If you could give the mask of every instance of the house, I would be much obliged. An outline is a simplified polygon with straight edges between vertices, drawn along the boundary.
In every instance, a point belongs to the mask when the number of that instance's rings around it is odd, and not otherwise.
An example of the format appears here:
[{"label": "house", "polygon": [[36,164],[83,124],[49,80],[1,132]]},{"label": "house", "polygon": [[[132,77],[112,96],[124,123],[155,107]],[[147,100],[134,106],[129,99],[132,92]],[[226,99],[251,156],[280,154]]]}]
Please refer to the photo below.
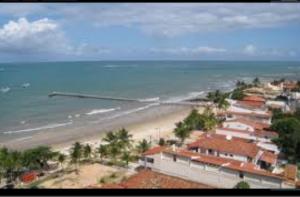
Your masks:
[{"label": "house", "polygon": [[266,103],[266,106],[272,109],[280,109],[284,112],[286,112],[290,111],[290,109],[288,105],[285,103],[287,102],[281,101],[268,100]]},{"label": "house", "polygon": [[[172,148],[159,149],[162,151],[158,152],[159,148],[154,151],[149,151],[154,154],[147,154],[142,156],[139,161],[142,166],[149,168],[153,171],[197,182],[202,183],[221,188],[233,188],[239,181],[247,181],[251,188],[295,188],[295,184],[286,184],[287,179],[282,174],[275,174],[263,169],[258,168],[254,163],[241,161],[229,158],[225,158],[207,154],[199,153],[174,147]],[[269,155],[265,155],[263,160],[272,160]]]},{"label": "house", "polygon": [[[261,168],[268,169],[276,167],[277,159],[277,155],[261,148],[251,141],[240,138],[215,134],[206,134],[196,141],[188,145],[188,150],[208,155],[213,155],[217,157],[228,158],[236,160],[243,162],[247,162],[252,163],[256,165]],[[269,158],[272,156],[273,159],[265,159],[266,157],[267,154]]]},{"label": "house", "polygon": [[[191,181],[184,179],[164,174],[149,170],[150,169],[144,169],[120,183],[106,184],[101,187],[101,188],[112,189],[173,189],[187,189],[191,188],[204,189],[212,189],[213,187],[197,182]],[[91,186],[88,188],[96,188],[92,186]]]},{"label": "house", "polygon": [[279,137],[277,133],[273,131],[269,131],[265,130],[265,129],[269,128],[269,124],[258,122],[253,121],[243,118],[236,118],[238,119],[233,119],[223,122],[221,126],[216,129],[216,134],[225,135],[229,135],[235,137],[243,138],[245,139],[263,142],[271,142],[272,138],[274,138]]}]

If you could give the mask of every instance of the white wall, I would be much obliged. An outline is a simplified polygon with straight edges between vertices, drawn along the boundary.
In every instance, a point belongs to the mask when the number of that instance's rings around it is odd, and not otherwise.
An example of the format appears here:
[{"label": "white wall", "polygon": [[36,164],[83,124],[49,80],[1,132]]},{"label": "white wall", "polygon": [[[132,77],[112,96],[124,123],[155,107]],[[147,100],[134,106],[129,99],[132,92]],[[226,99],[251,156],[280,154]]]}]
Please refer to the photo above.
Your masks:
[{"label": "white wall", "polygon": [[223,127],[227,128],[236,129],[243,130],[252,131],[253,133],[254,129],[252,126],[238,122],[224,122],[223,125]]},{"label": "white wall", "polygon": [[160,154],[150,156],[155,159],[152,170],[160,172],[168,175],[175,176],[189,180],[202,183],[221,188],[232,188],[239,182],[243,180],[247,181],[251,188],[281,188],[281,180],[267,177],[263,176],[244,173],[244,177],[242,180],[239,176],[239,172],[234,170],[228,169],[224,167],[214,166],[201,163],[194,161],[182,163],[177,159],[177,163],[169,159],[173,157],[165,153],[162,160]]}]

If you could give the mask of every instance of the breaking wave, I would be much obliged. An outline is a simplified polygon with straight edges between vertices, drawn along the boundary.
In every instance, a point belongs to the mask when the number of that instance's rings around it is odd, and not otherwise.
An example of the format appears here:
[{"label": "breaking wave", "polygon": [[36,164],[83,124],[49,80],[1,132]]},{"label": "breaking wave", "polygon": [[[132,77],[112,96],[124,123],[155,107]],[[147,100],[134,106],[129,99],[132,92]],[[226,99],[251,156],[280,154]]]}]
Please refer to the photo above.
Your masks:
[{"label": "breaking wave", "polygon": [[88,115],[93,115],[103,113],[111,112],[117,110],[119,110],[121,108],[119,107],[115,108],[111,108],[105,109],[95,109],[85,114]]},{"label": "breaking wave", "polygon": [[50,129],[60,127],[66,126],[72,124],[72,122],[65,122],[67,123],[62,123],[50,124],[45,126],[34,128],[19,130],[13,131],[9,131],[1,132],[4,134],[9,134],[20,133],[29,132],[41,130],[46,129]]}]

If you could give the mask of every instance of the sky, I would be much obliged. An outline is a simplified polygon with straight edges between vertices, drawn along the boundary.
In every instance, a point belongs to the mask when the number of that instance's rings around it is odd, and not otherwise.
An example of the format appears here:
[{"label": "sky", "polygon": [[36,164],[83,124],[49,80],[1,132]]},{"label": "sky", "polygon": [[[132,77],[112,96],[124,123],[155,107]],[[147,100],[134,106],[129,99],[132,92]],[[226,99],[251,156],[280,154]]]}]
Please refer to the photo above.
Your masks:
[{"label": "sky", "polygon": [[294,3],[205,3],[116,3],[61,3],[57,4],[51,3],[28,3],[24,4],[2,3],[0,7],[0,62],[25,61],[60,61],[115,60],[236,60],[261,60],[300,61],[300,3]]}]

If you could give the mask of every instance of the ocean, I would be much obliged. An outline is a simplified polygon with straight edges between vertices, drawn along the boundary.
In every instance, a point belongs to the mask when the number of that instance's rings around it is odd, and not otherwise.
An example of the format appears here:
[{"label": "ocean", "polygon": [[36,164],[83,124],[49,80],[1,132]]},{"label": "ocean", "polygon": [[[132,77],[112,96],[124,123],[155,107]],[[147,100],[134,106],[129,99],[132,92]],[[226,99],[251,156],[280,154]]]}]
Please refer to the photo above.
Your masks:
[{"label": "ocean", "polygon": [[150,104],[142,103],[133,103],[116,101],[60,97],[49,98],[48,94],[54,91],[79,93],[105,96],[152,100],[169,101],[174,102],[198,96],[204,96],[207,91],[219,89],[225,91],[232,89],[235,85],[236,80],[252,81],[255,76],[265,80],[269,80],[282,78],[291,79],[300,79],[300,62],[262,62],[200,61],[96,61],[92,62],[11,63],[0,63],[0,108],[1,112],[0,119],[0,143],[10,139],[24,139],[34,133],[49,130],[55,132],[58,128],[99,123],[107,121],[139,111],[146,110],[157,105],[157,103]]}]

